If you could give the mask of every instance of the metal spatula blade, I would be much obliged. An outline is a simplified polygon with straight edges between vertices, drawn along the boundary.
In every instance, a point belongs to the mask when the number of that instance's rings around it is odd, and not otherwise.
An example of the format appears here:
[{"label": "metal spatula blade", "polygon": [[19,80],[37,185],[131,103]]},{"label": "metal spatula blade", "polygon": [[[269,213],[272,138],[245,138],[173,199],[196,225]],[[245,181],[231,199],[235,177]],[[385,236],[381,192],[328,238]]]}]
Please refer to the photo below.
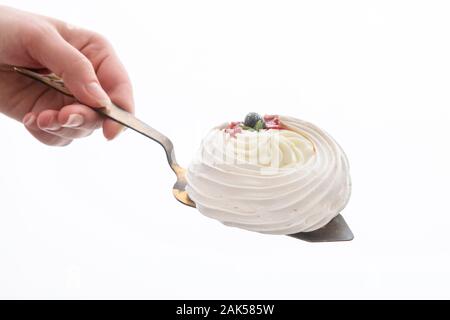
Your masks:
[{"label": "metal spatula blade", "polygon": [[330,242],[345,241],[349,241],[353,240],[354,236],[341,213],[334,218],[325,226],[317,230],[310,232],[303,232],[295,234],[289,235],[290,236],[302,240],[309,242]]}]

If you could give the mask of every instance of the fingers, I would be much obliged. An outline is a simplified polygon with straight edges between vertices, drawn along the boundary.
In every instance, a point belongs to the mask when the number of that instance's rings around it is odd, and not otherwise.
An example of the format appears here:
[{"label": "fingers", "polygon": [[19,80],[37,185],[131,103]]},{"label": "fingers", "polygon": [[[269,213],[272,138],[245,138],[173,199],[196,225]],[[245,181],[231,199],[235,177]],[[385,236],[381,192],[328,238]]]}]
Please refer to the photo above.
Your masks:
[{"label": "fingers", "polygon": [[110,101],[108,96],[102,88],[96,74],[94,67],[87,57],[66,41],[55,29],[49,28],[42,28],[37,31],[34,29],[34,36],[28,38],[27,49],[30,55],[44,66],[63,78],[65,83],[68,88],[80,102],[93,107],[99,107],[107,105]]},{"label": "fingers", "polygon": [[[130,112],[134,112],[134,104],[132,94],[131,84],[125,83],[114,86],[116,87],[110,91],[110,96],[112,100],[119,106],[124,109]],[[105,119],[103,123],[103,133],[105,137],[109,140],[113,139],[123,131],[125,127],[113,120],[109,119]]]},{"label": "fingers", "polygon": [[[120,107],[130,112],[134,113],[134,102],[131,82],[125,69],[110,43],[101,36],[86,30],[78,29],[66,29],[61,31],[65,39],[74,46],[80,49],[84,56],[88,58],[96,71],[97,76],[102,86],[106,91],[113,102]],[[106,118],[103,124],[104,136],[108,139],[113,139],[122,131],[123,126],[114,121]]]},{"label": "fingers", "polygon": [[44,131],[39,128],[36,123],[36,116],[31,113],[27,113],[23,119],[23,122],[27,130],[38,140],[47,145],[54,146],[65,146],[71,143],[73,140],[60,137],[56,135],[51,134]]},{"label": "fingers", "polygon": [[[56,74],[62,77],[67,87],[81,103],[94,107],[100,107],[109,104],[111,100],[120,107],[130,112],[134,112],[134,103],[131,83],[126,71],[109,42],[99,35],[86,30],[68,27],[64,24],[56,24],[58,29],[43,30],[40,37],[31,37],[28,44],[30,55]],[[103,124],[103,132],[105,137],[110,140],[114,138],[123,130],[123,126],[110,119],[104,119]],[[62,135],[71,134],[69,130],[56,129]]]},{"label": "fingers", "polygon": [[79,104],[73,104],[62,108],[61,110],[47,110],[43,111],[38,114],[30,113],[24,117],[23,122],[25,126],[36,138],[45,143],[51,145],[66,145],[74,139],[85,137],[89,135],[96,129],[100,127],[102,123],[102,118],[92,109],[86,106]]},{"label": "fingers", "polygon": [[78,104],[74,104],[63,107],[59,112],[58,117],[58,121],[62,127],[69,128],[84,130],[92,131],[101,127],[103,119],[100,115],[91,108],[84,105]]},{"label": "fingers", "polygon": [[[134,103],[132,85],[125,70],[117,57],[111,48],[110,54],[98,67],[97,75],[98,75],[100,81],[107,91],[112,101],[114,101],[116,105],[134,114]],[[103,124],[103,132],[105,137],[110,140],[115,138],[125,127],[110,119],[106,119]]]}]

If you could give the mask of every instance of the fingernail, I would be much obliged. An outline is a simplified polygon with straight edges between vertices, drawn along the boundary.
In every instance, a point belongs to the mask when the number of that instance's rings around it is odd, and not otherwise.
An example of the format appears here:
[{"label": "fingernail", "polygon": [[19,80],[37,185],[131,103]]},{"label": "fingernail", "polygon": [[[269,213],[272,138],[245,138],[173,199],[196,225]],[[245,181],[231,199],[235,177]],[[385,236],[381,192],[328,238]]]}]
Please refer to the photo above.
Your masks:
[{"label": "fingernail", "polygon": [[84,122],[84,118],[82,115],[76,114],[71,114],[68,118],[68,120],[62,125],[63,127],[72,128],[81,126]]},{"label": "fingernail", "polygon": [[86,90],[90,93],[100,106],[105,106],[110,105],[111,101],[107,94],[97,82],[92,82],[86,85]]},{"label": "fingernail", "polygon": [[59,130],[61,127],[62,126],[58,123],[56,122],[52,122],[47,125],[47,126],[43,128],[44,130],[55,131]]},{"label": "fingernail", "polygon": [[28,127],[29,126],[33,124],[36,119],[36,118],[34,114],[28,114],[23,120],[24,125]]}]

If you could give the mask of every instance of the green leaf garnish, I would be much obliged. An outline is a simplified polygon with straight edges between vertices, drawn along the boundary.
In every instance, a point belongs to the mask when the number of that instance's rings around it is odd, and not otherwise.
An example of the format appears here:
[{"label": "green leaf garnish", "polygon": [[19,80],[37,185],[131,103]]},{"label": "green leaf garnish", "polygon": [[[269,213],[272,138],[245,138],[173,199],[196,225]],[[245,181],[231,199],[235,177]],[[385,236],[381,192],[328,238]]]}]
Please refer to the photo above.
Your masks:
[{"label": "green leaf garnish", "polygon": [[263,120],[258,120],[254,127],[255,130],[258,131],[264,128],[265,126],[265,124]]},{"label": "green leaf garnish", "polygon": [[243,130],[255,131],[255,129],[251,127],[249,127],[243,124],[240,125]]}]

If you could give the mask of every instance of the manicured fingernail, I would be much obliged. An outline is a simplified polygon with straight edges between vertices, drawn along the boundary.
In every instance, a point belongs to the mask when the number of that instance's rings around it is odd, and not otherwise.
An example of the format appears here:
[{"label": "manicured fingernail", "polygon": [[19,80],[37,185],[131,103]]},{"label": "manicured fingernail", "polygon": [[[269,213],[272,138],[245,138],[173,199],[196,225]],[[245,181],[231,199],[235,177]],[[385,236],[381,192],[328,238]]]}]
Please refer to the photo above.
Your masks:
[{"label": "manicured fingernail", "polygon": [[62,125],[63,127],[72,128],[81,126],[84,122],[84,118],[82,115],[76,114],[71,114],[68,118],[68,120]]},{"label": "manicured fingernail", "polygon": [[52,122],[47,125],[47,126],[43,128],[44,130],[55,131],[59,130],[61,127],[62,126],[58,123],[56,122]]},{"label": "manicured fingernail", "polygon": [[92,82],[86,85],[86,89],[92,96],[97,102],[100,106],[105,106],[110,105],[111,101],[107,94],[97,82]]},{"label": "manicured fingernail", "polygon": [[29,126],[33,124],[36,119],[36,118],[34,114],[28,114],[23,120],[24,125],[28,127]]}]

